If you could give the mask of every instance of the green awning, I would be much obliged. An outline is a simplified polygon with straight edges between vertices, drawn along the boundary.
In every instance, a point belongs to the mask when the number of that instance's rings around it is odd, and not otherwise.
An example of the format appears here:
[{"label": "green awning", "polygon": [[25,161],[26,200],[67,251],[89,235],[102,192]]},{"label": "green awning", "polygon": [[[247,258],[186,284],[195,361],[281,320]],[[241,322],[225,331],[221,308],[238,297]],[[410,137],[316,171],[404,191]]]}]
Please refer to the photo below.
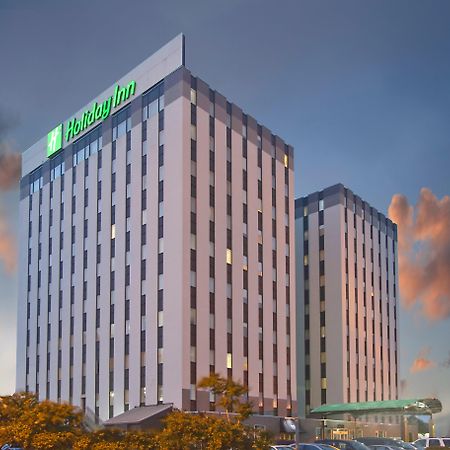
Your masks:
[{"label": "green awning", "polygon": [[418,415],[425,414],[429,414],[441,412],[442,408],[441,402],[437,399],[411,399],[409,400],[391,400],[381,401],[361,402],[334,404],[325,404],[312,410],[310,413],[311,416],[322,417],[326,417],[331,415],[348,414],[355,416],[370,414],[413,414]]}]

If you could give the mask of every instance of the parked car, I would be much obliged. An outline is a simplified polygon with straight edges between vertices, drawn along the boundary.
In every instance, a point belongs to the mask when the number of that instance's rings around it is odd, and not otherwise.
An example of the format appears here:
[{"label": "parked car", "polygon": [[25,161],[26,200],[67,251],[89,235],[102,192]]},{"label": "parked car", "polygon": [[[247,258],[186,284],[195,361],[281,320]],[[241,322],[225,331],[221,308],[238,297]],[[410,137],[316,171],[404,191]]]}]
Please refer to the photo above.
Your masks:
[{"label": "parked car", "polygon": [[425,438],[419,439],[413,442],[413,445],[420,449],[426,448],[429,447],[450,447],[450,439],[449,437],[445,437],[443,438]]},{"label": "parked car", "polygon": [[[396,449],[411,450],[415,450],[409,445],[400,440],[392,438],[384,437],[359,437],[355,439],[362,443],[368,446],[386,446],[391,447]],[[384,450],[380,448],[376,450]]]},{"label": "parked car", "polygon": [[378,444],[376,445],[368,445],[368,447],[372,450],[402,450],[402,448],[397,446],[393,446],[387,445]]},{"label": "parked car", "polygon": [[369,450],[367,446],[356,440],[352,440],[330,439],[323,439],[315,441],[316,444],[325,444],[330,445],[338,449],[343,450]]},{"label": "parked car", "polygon": [[18,446],[14,444],[4,444],[1,448],[0,450],[24,450],[23,448]]},{"label": "parked car", "polygon": [[288,448],[292,449],[293,448],[289,445],[271,445],[270,448],[270,450],[282,450]]},{"label": "parked car", "polygon": [[410,443],[404,441],[400,439],[395,439],[397,445],[404,449],[405,450],[416,450],[417,448],[417,447]]},{"label": "parked car", "polygon": [[320,444],[316,444],[318,445],[324,450],[339,450],[338,448],[332,445],[323,443],[318,443]]},{"label": "parked car", "polygon": [[293,448],[289,445],[272,445],[270,448],[270,450],[280,450],[287,449],[291,449]]},{"label": "parked car", "polygon": [[319,444],[313,443],[299,443],[297,447],[296,448],[296,444],[292,444],[291,447],[291,449],[298,450],[323,450]]}]

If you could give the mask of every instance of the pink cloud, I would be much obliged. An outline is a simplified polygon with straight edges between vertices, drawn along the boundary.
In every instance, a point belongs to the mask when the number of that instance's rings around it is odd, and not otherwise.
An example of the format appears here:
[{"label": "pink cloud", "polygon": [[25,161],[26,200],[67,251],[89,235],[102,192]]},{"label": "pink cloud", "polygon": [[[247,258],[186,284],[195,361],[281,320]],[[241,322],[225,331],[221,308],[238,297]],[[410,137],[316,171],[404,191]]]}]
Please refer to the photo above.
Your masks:
[{"label": "pink cloud", "polygon": [[428,356],[430,351],[431,350],[427,347],[420,350],[419,354],[415,359],[412,364],[410,368],[410,373],[415,373],[425,371],[435,367],[436,363],[431,360],[430,360]]},{"label": "pink cloud", "polygon": [[406,197],[400,194],[394,195],[389,208],[389,217],[398,225],[399,273],[400,292],[402,301],[407,308],[420,303],[424,315],[428,318],[434,320],[443,319],[450,316],[450,196],[444,196],[440,201],[428,188],[421,188],[419,201],[415,207],[410,205]]}]

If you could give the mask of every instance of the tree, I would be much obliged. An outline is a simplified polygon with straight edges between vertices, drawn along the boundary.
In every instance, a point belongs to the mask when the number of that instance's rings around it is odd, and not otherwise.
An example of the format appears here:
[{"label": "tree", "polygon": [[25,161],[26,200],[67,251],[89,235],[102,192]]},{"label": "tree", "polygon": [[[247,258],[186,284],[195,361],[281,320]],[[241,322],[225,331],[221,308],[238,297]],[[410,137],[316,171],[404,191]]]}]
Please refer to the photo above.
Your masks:
[{"label": "tree", "polygon": [[139,450],[147,450],[155,448],[155,440],[154,436],[148,433],[136,431],[124,431],[116,429],[107,429],[105,428],[86,434],[73,445],[73,450],[124,450],[128,449]]},{"label": "tree", "polygon": [[[6,397],[0,397],[0,442],[15,444],[29,450],[68,450],[154,450],[158,449],[185,450],[227,450],[231,448],[235,450],[265,449],[269,446],[268,436],[245,426],[239,420],[233,420],[205,414],[196,414],[174,411],[165,419],[163,429],[159,432],[152,434],[143,432],[112,429],[101,429],[90,433],[84,429],[82,412],[72,405],[47,401],[39,402],[35,395],[28,393],[19,393]],[[248,407],[248,402],[240,402],[240,398],[246,390],[237,384],[215,378],[217,382],[225,382],[222,390],[223,402],[229,412],[240,411],[243,406]],[[216,392],[219,392],[219,386],[215,384]]]},{"label": "tree", "polygon": [[231,448],[235,450],[266,449],[270,446],[270,441],[267,434],[252,430],[246,427],[242,423],[235,421],[226,421],[219,417],[203,414],[186,413],[178,411],[174,411],[164,419],[164,428],[156,435],[157,448],[176,450],[227,450]]},{"label": "tree", "polygon": [[57,450],[70,448],[75,440],[84,433],[82,425],[83,415],[78,409],[69,404],[46,401],[39,402],[34,394],[21,392],[10,396],[0,397],[0,441],[16,443],[26,448]]},{"label": "tree", "polygon": [[241,384],[230,379],[223,378],[218,373],[212,373],[210,376],[202,378],[198,384],[198,387],[208,389],[216,398],[216,404],[224,409],[228,422],[230,422],[230,413],[237,413],[237,420],[239,421],[244,420],[252,414],[252,404],[247,400],[248,388]]}]

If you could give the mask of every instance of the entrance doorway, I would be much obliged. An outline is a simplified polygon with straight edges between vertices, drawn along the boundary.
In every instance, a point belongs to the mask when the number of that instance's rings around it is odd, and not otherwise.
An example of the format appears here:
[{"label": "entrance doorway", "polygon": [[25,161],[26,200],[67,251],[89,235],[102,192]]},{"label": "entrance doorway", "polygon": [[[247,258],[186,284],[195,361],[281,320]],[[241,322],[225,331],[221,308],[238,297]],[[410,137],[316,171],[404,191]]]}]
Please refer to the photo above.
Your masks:
[{"label": "entrance doorway", "polygon": [[349,430],[344,428],[333,428],[329,431],[331,431],[331,439],[335,439],[348,440],[349,438]]}]

